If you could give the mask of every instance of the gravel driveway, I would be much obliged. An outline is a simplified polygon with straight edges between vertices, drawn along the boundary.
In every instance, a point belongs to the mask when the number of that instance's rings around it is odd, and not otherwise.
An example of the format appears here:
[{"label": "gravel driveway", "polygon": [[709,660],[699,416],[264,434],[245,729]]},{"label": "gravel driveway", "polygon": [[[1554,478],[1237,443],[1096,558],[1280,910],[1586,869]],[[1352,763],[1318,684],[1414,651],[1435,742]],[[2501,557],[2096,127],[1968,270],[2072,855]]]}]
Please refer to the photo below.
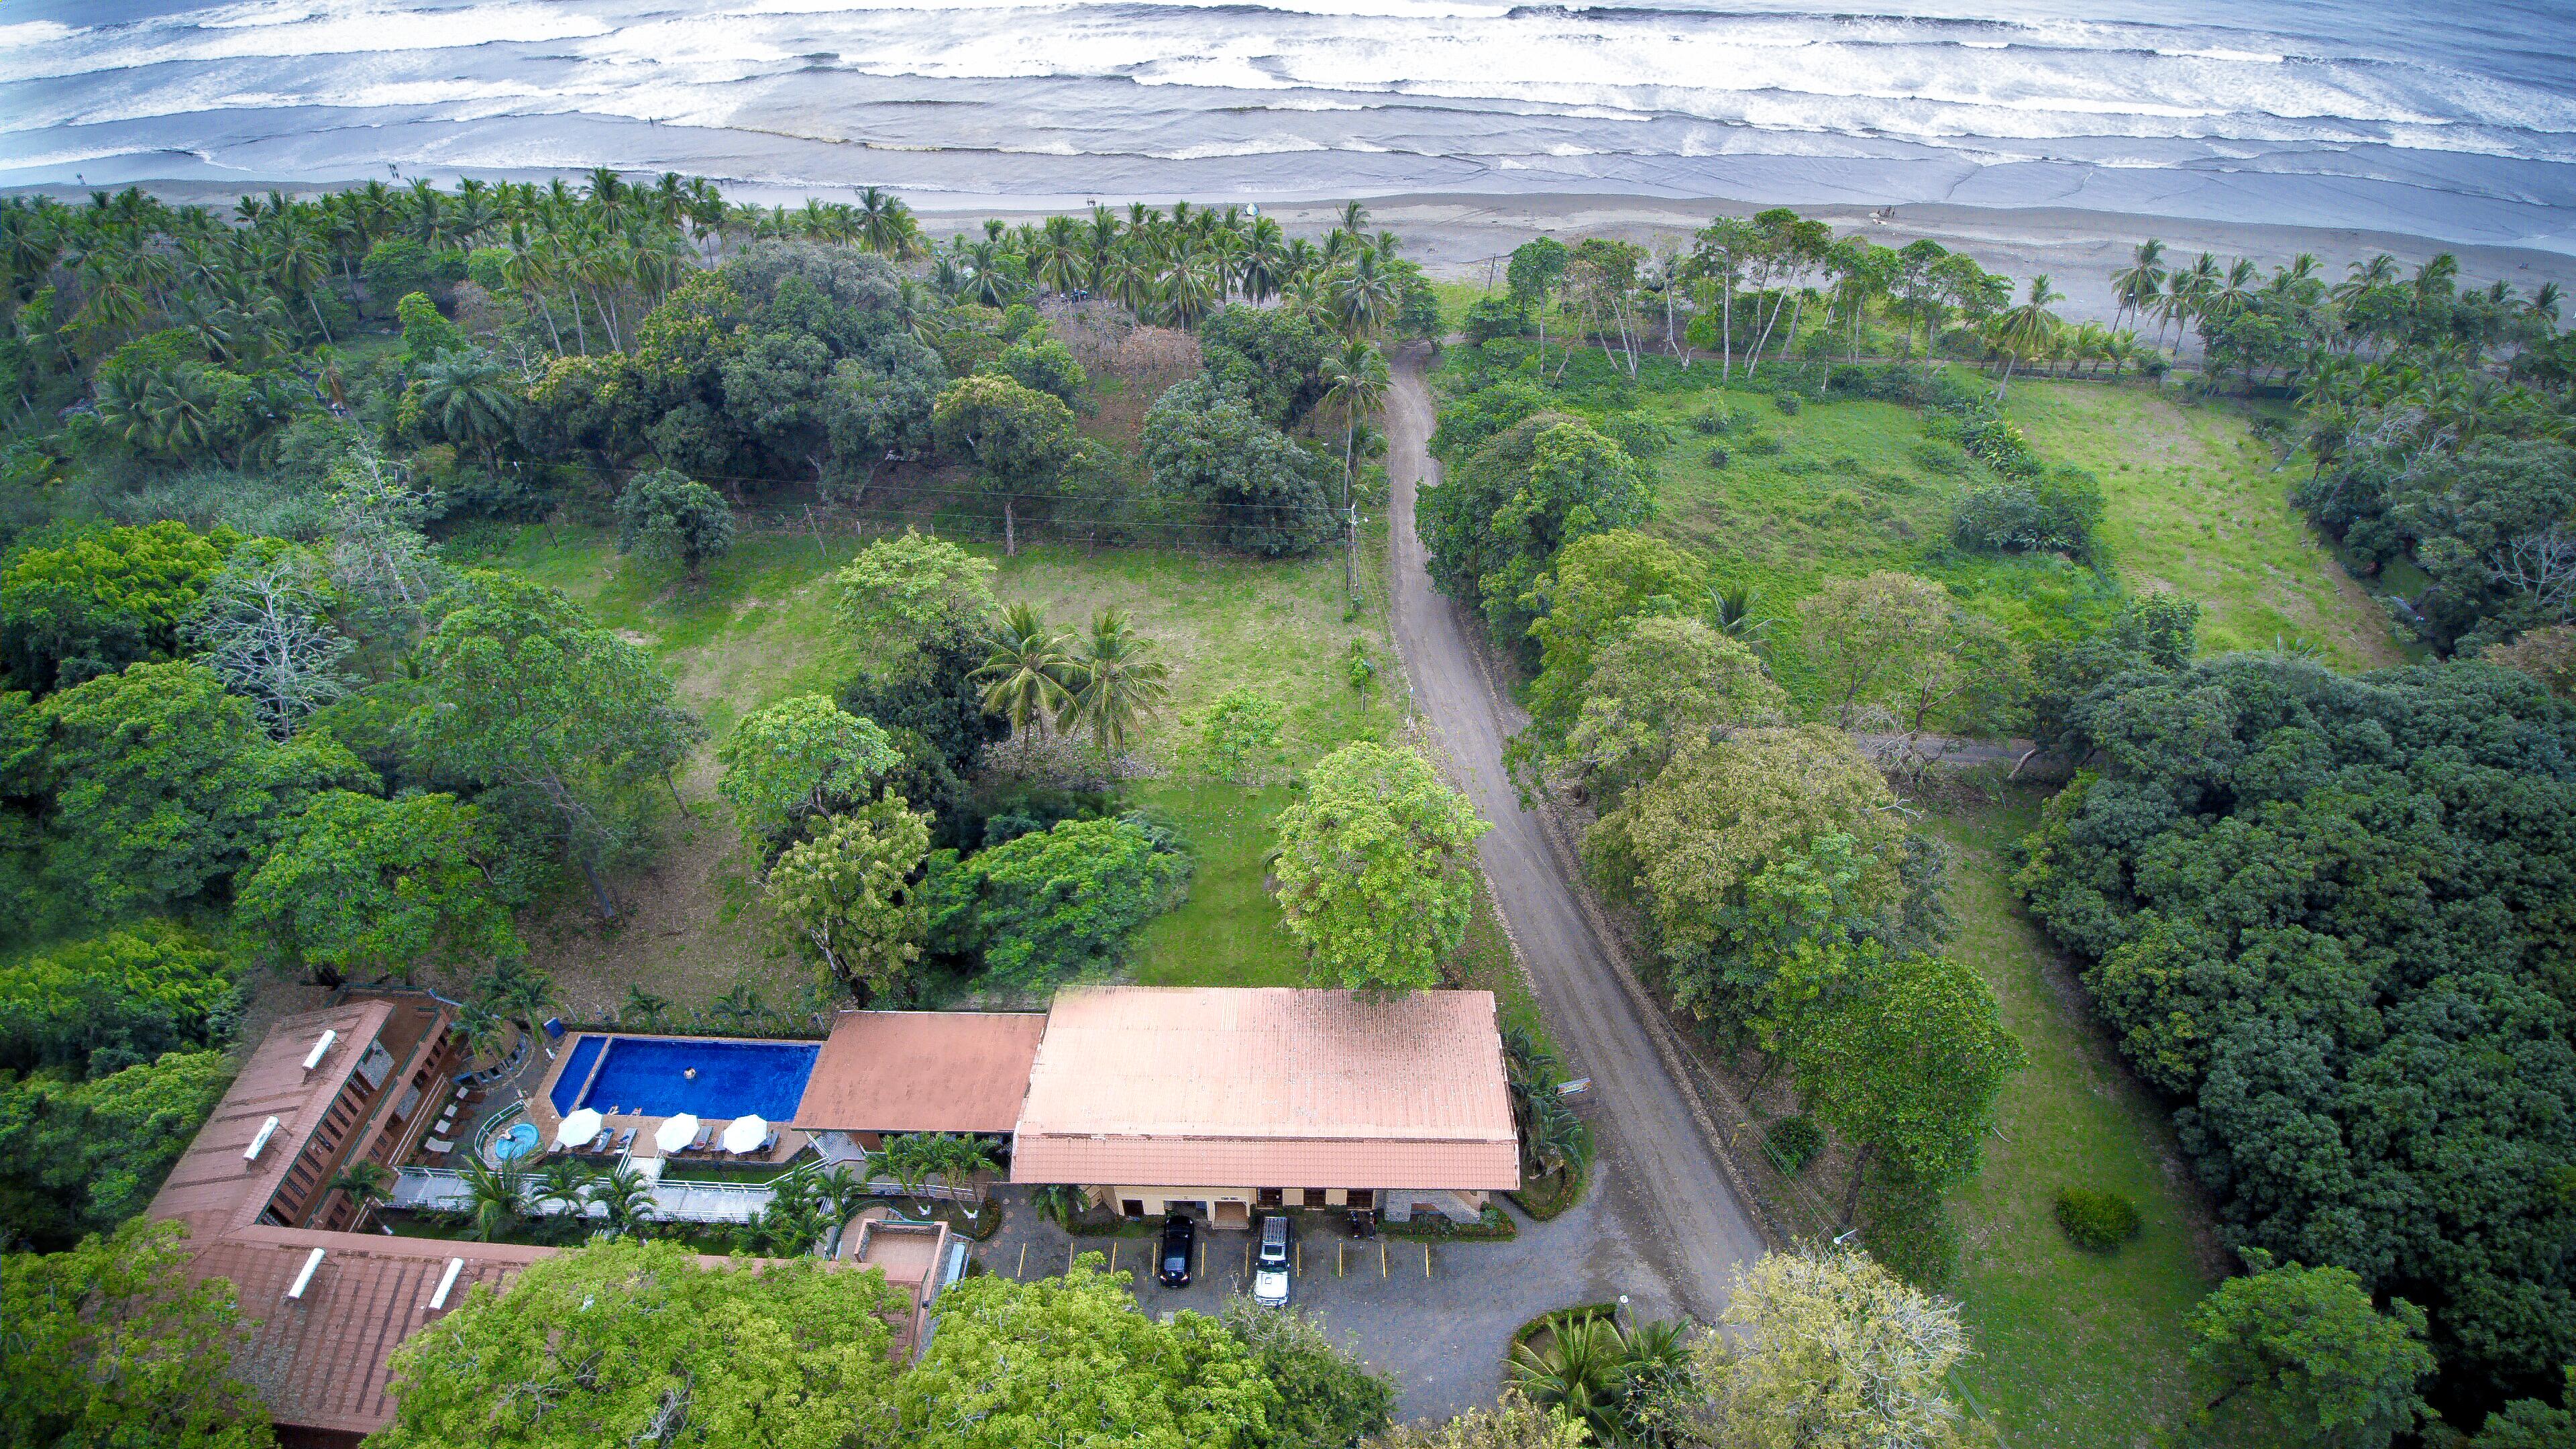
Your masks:
[{"label": "gravel driveway", "polygon": [[1732,1268],[1760,1255],[1767,1246],[1714,1153],[1697,1104],[1668,1068],[1652,1019],[1588,912],[1571,855],[1538,815],[1523,810],[1501,763],[1502,744],[1527,718],[1487,675],[1472,631],[1483,626],[1433,589],[1412,514],[1416,488],[1439,485],[1439,465],[1426,454],[1434,417],[1417,346],[1397,356],[1386,410],[1391,488],[1393,630],[1417,707],[1446,751],[1449,771],[1493,828],[1478,845],[1499,913],[1532,977],[1537,996],[1571,1073],[1594,1080],[1582,1107],[1601,1146],[1595,1193],[1603,1213],[1592,1232],[1641,1258],[1637,1299],[1651,1316],[1717,1321]]}]

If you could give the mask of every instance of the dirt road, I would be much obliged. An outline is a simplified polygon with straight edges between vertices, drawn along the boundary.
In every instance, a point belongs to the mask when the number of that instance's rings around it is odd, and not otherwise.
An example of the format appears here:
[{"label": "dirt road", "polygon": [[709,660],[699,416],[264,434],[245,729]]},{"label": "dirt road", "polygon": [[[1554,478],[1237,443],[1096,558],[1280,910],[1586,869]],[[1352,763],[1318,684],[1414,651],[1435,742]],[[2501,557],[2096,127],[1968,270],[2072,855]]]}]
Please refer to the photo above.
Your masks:
[{"label": "dirt road", "polygon": [[1388,405],[1393,630],[1416,702],[1478,811],[1495,826],[1479,847],[1504,922],[1529,967],[1542,1008],[1574,1074],[1592,1078],[1591,1094],[1577,1103],[1599,1140],[1598,1184],[1603,1229],[1590,1249],[1596,1278],[1631,1296],[1647,1318],[1683,1313],[1714,1323],[1733,1266],[1759,1255],[1766,1245],[1714,1154],[1692,1100],[1671,1072],[1632,984],[1625,983],[1576,892],[1573,862],[1539,816],[1521,810],[1501,761],[1502,744],[1527,718],[1488,678],[1471,632],[1482,625],[1433,589],[1412,515],[1416,486],[1437,486],[1440,475],[1425,446],[1435,422],[1418,348],[1398,357]]}]

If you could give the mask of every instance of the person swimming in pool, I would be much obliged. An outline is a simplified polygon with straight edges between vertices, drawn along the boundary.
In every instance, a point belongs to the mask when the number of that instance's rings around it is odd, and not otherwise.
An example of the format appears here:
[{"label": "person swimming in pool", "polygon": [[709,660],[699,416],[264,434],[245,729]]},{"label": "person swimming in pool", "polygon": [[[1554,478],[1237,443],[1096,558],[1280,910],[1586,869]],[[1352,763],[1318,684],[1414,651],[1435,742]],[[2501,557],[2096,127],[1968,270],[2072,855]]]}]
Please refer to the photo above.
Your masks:
[{"label": "person swimming in pool", "polygon": [[683,1069],[684,1080],[694,1081],[698,1074],[697,1069],[693,1067]]}]

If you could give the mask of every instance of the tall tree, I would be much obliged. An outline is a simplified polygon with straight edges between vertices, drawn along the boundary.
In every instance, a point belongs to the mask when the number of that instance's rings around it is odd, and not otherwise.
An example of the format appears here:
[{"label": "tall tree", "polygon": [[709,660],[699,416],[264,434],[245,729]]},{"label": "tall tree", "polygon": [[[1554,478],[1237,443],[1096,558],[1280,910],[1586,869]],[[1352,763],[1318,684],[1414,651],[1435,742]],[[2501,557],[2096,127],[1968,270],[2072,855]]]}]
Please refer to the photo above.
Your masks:
[{"label": "tall tree", "polygon": [[923,537],[909,528],[902,534],[873,541],[836,574],[835,618],[863,645],[886,654],[897,654],[957,628],[983,629],[1000,609],[990,586],[995,566],[948,541]]},{"label": "tall tree", "polygon": [[1281,814],[1275,868],[1284,923],[1320,976],[1348,988],[1421,990],[1438,984],[1440,965],[1459,947],[1472,909],[1476,884],[1473,844],[1488,828],[1464,796],[1443,783],[1428,761],[1413,750],[1360,742],[1338,749],[1309,771],[1306,792]]},{"label": "tall tree", "polygon": [[418,651],[431,697],[406,723],[406,732],[431,764],[489,784],[517,786],[532,791],[554,815],[559,842],[589,883],[601,914],[614,920],[618,910],[601,872],[601,851],[621,833],[621,798],[632,786],[672,770],[703,735],[703,728],[678,704],[672,682],[643,650],[598,625],[556,591],[505,575],[474,572],[444,598],[445,614]]},{"label": "tall tree", "polygon": [[1171,665],[1155,657],[1157,645],[1133,629],[1122,610],[1106,607],[1096,614],[1088,632],[1077,640],[1069,655],[1065,701],[1058,712],[1058,728],[1088,727],[1105,762],[1112,762],[1125,749],[1128,733],[1142,716],[1158,709],[1170,693]]},{"label": "tall tree", "polygon": [[322,565],[309,551],[283,541],[262,539],[237,548],[216,573],[184,629],[205,663],[231,690],[249,700],[263,728],[276,740],[291,737],[310,714],[347,694],[350,682],[344,663],[355,645],[328,620],[328,580]]},{"label": "tall tree", "polygon": [[764,886],[765,898],[794,941],[833,986],[854,996],[863,1009],[878,995],[894,989],[920,957],[928,929],[928,910],[917,881],[929,848],[928,817],[908,810],[900,797],[890,795],[852,813],[824,820],[811,839],[790,845],[771,868]]},{"label": "tall tree", "polygon": [[394,1418],[376,1436],[389,1449],[423,1449],[466,1442],[506,1449],[636,1442],[733,1444],[748,1449],[822,1449],[845,1443],[856,1425],[882,1422],[892,1374],[886,1321],[900,1300],[876,1270],[834,1272],[816,1259],[712,1267],[676,1244],[611,1243],[569,1251],[530,1264],[503,1293],[482,1286],[394,1352]]},{"label": "tall tree", "polygon": [[632,478],[618,496],[619,550],[659,562],[678,562],[691,586],[703,581],[705,564],[730,552],[736,530],[731,510],[719,492],[669,469],[658,469]]},{"label": "tall tree", "polygon": [[1030,389],[1005,376],[981,375],[959,380],[942,393],[933,411],[933,425],[941,448],[974,460],[978,486],[1001,503],[1004,512],[1006,554],[1016,555],[1016,521],[1021,503],[1048,500],[1060,491],[1064,474],[1081,447],[1072,414],[1059,399]]},{"label": "tall tree", "polygon": [[351,975],[390,974],[409,982],[423,967],[464,971],[523,950],[508,908],[490,877],[491,844],[481,828],[480,811],[445,794],[410,794],[391,800],[345,791],[330,791],[282,827],[277,844],[241,881],[236,894],[235,921],[277,966],[308,973],[323,985],[337,985]]},{"label": "tall tree", "polygon": [[1721,1449],[1954,1449],[1979,1442],[1950,1393],[1949,1374],[1969,1350],[1956,1306],[1921,1294],[1857,1251],[1829,1251],[1766,1255],[1735,1274],[1723,1320],[1735,1332],[1706,1335],[1698,1345],[1700,1380],[1710,1387],[1702,1418],[1706,1442]]},{"label": "tall tree", "polygon": [[67,1253],[13,1255],[0,1283],[0,1314],[9,1325],[9,1352],[0,1356],[0,1419],[12,1424],[11,1439],[35,1449],[89,1449],[93,1446],[185,1443],[203,1449],[266,1449],[275,1442],[265,1408],[248,1385],[233,1377],[234,1355],[245,1329],[232,1284],[218,1277],[193,1282],[184,1270],[190,1256],[180,1224],[134,1220],[109,1237],[91,1237]]},{"label": "tall tree", "polygon": [[885,774],[902,762],[900,753],[875,721],[851,714],[824,695],[793,696],[746,716],[716,753],[723,770],[718,789],[732,803],[747,844],[761,852],[791,835],[807,818],[837,813],[866,801]]},{"label": "tall tree", "polygon": [[2417,1388],[2434,1370],[2434,1357],[2424,1342],[2426,1314],[2403,1298],[2393,1298],[2385,1311],[2375,1306],[2355,1275],[2344,1268],[2276,1264],[2269,1253],[2255,1248],[2244,1253],[2249,1275],[2231,1278],[2203,1300],[2191,1319],[2190,1365],[2216,1393],[2208,1408],[2237,1405],[2273,1426],[2285,1444],[2381,1449],[2408,1432],[2430,1414]]}]

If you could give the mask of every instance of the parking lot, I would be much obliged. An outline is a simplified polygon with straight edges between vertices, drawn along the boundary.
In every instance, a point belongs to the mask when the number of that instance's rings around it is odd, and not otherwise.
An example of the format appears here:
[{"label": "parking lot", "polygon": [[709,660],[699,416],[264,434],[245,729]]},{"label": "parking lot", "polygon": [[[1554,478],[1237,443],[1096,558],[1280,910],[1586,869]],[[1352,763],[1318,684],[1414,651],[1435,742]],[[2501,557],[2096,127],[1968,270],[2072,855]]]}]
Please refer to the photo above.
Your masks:
[{"label": "parking lot", "polygon": [[[1536,1224],[1514,1212],[1520,1235],[1511,1240],[1427,1244],[1397,1238],[1351,1239],[1339,1211],[1294,1214],[1292,1306],[1318,1313],[1336,1337],[1350,1339],[1365,1363],[1397,1377],[1402,1418],[1443,1417],[1493,1401],[1511,1334],[1523,1321],[1556,1307],[1612,1300],[1653,1280],[1602,1206],[1598,1184],[1590,1200],[1550,1223]],[[1248,1292],[1255,1233],[1199,1231],[1201,1261],[1188,1288],[1164,1289],[1151,1276],[1155,1237],[1072,1237],[1032,1211],[1015,1194],[1005,1198],[1004,1228],[974,1253],[987,1273],[1026,1280],[1061,1274],[1073,1255],[1097,1251],[1128,1275],[1142,1309],[1158,1314],[1183,1308],[1214,1315],[1229,1293]],[[1641,1295],[1634,1310],[1646,1318],[1669,1316],[1671,1308]]]}]

